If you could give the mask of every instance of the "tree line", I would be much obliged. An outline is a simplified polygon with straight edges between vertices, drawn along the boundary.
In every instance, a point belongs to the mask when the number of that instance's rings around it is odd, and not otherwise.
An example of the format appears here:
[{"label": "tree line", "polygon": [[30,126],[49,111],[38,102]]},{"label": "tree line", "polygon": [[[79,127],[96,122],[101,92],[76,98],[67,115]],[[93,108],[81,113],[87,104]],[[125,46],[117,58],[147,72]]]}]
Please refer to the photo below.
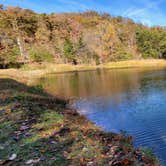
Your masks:
[{"label": "tree line", "polygon": [[71,63],[78,64],[82,63],[99,64],[112,61],[147,58],[166,58],[166,27],[150,27],[136,23],[130,19],[121,17],[114,17],[106,13],[101,14],[94,11],[88,11],[81,13],[65,13],[39,14],[27,9],[22,9],[18,7],[10,7],[12,6],[5,7],[0,4],[0,64],[6,64],[20,62],[26,63],[27,62],[43,62],[66,63]]}]

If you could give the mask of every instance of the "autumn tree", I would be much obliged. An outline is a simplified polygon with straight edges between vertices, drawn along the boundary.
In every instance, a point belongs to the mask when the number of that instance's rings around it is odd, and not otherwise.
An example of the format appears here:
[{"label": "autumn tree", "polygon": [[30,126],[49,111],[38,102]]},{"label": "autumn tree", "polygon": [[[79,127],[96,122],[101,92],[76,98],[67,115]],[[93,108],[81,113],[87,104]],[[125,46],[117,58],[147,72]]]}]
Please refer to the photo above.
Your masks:
[{"label": "autumn tree", "polygon": [[69,63],[73,62],[78,63],[97,63],[95,64],[121,60],[147,58],[166,58],[166,28],[162,27],[149,27],[135,23],[131,19],[120,17],[114,17],[106,13],[101,14],[94,11],[88,11],[81,13],[63,13],[59,14],[55,13],[49,14],[38,14],[30,10],[17,7],[5,7],[0,4],[0,59],[1,63],[10,63],[15,61],[17,62],[30,60],[32,62],[36,61],[38,62],[49,61],[57,63]]}]

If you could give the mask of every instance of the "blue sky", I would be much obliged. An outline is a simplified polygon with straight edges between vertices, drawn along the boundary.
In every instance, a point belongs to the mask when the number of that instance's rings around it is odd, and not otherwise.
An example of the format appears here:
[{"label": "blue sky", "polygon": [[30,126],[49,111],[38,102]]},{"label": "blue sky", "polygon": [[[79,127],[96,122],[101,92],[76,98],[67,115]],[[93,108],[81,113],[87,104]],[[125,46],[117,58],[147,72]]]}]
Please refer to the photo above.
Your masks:
[{"label": "blue sky", "polygon": [[131,18],[137,22],[141,22],[142,23],[150,26],[155,25],[166,26],[166,0],[0,0],[0,4],[16,6],[19,6],[24,8],[28,8],[40,13],[63,12],[80,12],[88,10],[95,10],[101,12],[106,12],[111,14],[114,15],[122,16]]}]

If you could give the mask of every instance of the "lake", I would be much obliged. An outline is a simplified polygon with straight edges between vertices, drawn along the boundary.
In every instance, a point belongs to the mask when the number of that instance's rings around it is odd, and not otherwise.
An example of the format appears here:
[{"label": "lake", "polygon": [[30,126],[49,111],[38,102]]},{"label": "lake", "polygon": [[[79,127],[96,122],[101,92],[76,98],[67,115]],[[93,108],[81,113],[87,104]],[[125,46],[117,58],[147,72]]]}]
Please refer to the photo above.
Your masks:
[{"label": "lake", "polygon": [[86,115],[88,119],[89,119],[106,131],[110,131],[118,133],[123,132],[133,136],[135,146],[145,146],[153,148],[154,151],[161,160],[161,165],[166,165],[166,69],[152,68],[154,69],[147,68],[145,69],[135,68],[129,69],[103,70],[57,74],[49,75],[40,79],[40,83],[44,86],[47,91],[53,95],[57,95],[68,98],[70,97],[74,99],[73,107],[79,110],[80,114]]}]

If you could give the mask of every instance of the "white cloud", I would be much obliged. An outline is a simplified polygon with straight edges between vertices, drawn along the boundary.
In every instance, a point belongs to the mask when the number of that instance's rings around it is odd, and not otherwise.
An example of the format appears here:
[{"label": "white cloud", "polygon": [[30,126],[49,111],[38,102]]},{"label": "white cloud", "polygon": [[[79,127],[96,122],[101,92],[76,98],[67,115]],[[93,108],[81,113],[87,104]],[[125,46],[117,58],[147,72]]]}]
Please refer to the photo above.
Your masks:
[{"label": "white cloud", "polygon": [[141,8],[130,8],[125,11],[123,15],[128,17],[135,16],[136,16],[145,12],[148,10],[153,9],[154,10],[158,10],[158,5],[162,3],[164,1],[162,0],[155,2],[150,1],[152,2],[146,1],[146,3],[145,7]]},{"label": "white cloud", "polygon": [[139,1],[141,2],[143,7],[141,8],[135,7],[131,7],[126,10],[123,14],[124,17],[134,18],[133,19],[147,25],[151,26],[153,25],[152,20],[152,19],[154,15],[155,12],[156,15],[160,15],[160,18],[159,19],[163,18],[163,17],[160,11],[159,6],[163,1],[164,0],[155,1],[145,0],[141,0],[143,1]]}]

